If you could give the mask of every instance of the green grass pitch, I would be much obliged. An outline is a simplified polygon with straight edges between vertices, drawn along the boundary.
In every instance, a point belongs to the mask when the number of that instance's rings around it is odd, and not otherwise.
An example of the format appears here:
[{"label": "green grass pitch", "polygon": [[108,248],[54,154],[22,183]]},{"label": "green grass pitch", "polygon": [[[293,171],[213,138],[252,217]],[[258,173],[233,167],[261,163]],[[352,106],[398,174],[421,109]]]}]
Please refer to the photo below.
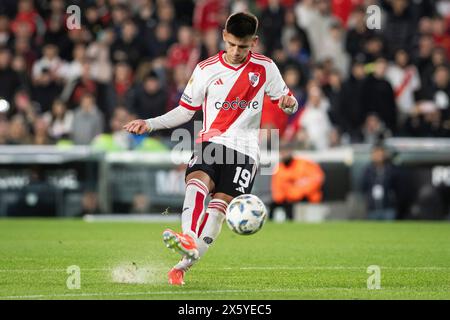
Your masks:
[{"label": "green grass pitch", "polygon": [[[179,230],[179,223],[87,223],[80,220],[24,219],[0,219],[0,299],[240,299],[450,299],[450,223],[414,222],[376,223],[372,222],[330,222],[319,224],[285,223],[281,224],[267,223],[259,233],[251,236],[234,235],[224,224],[222,234],[207,254],[185,277],[186,285],[182,287],[171,287],[166,282],[166,273],[179,257],[165,247],[160,234],[167,226]],[[380,290],[367,289],[367,280],[372,275],[366,272],[369,265],[378,265],[381,271]],[[80,289],[67,289],[67,280],[73,279],[66,269],[74,264],[80,267]]]}]

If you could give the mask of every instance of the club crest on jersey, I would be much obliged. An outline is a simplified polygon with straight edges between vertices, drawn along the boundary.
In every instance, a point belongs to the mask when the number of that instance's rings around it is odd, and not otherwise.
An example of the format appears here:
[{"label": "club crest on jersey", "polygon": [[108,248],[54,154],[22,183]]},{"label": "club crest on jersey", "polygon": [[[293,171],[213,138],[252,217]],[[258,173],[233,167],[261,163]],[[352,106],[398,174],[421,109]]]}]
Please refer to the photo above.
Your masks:
[{"label": "club crest on jersey", "polygon": [[248,74],[250,85],[251,83],[252,87],[256,87],[258,85],[260,77],[260,74],[257,72],[249,72]]}]

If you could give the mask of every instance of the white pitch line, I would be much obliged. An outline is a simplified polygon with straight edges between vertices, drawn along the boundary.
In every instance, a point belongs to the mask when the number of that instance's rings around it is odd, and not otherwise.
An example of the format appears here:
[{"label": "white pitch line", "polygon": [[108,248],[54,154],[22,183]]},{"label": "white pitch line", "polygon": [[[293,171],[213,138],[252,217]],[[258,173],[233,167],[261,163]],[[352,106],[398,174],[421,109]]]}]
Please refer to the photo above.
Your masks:
[{"label": "white pitch line", "polygon": [[[343,291],[368,290],[364,288],[328,287],[322,288],[296,289],[286,289],[288,288],[279,289],[243,290],[232,289],[226,290],[198,290],[176,291],[157,291],[135,292],[123,292],[113,293],[109,292],[99,293],[60,294],[45,294],[27,295],[5,296],[0,296],[0,300],[5,299],[34,299],[57,298],[92,297],[109,296],[107,297],[116,296],[141,296],[146,295],[150,296],[155,295],[165,295],[169,294],[174,295],[208,294],[217,294],[236,293],[240,294],[245,293],[261,293],[294,292],[303,293],[336,290]],[[405,290],[391,289],[383,289],[382,292],[396,292],[400,293],[405,292],[411,292],[407,287]],[[430,292],[430,293],[443,292],[450,292],[449,290],[418,291],[416,290],[415,292],[425,293]]]},{"label": "white pitch line", "polygon": [[239,293],[262,292],[273,292],[300,291],[297,289],[273,289],[251,290],[239,290],[232,289],[228,290],[203,290],[175,291],[157,291],[135,292],[104,293],[91,293],[69,294],[54,294],[46,295],[42,294],[36,295],[5,296],[0,296],[0,299],[26,299],[45,298],[70,297],[78,297],[111,296],[123,296],[146,295],[152,295],[179,294],[183,295],[190,294],[211,294],[215,293],[219,294],[224,293]]},{"label": "white pitch line", "polygon": [[[215,268],[215,270],[229,271],[238,270],[242,271],[261,270],[366,270],[367,266],[356,267],[354,266],[282,266],[247,266],[245,267],[227,267]],[[430,271],[442,271],[450,270],[450,267],[435,267],[431,266],[415,267],[398,267],[380,266],[380,269],[395,270],[402,270],[409,271],[407,270]],[[0,273],[11,273],[44,272],[66,272],[66,269],[0,269]],[[98,272],[113,271],[115,268],[80,268],[81,271],[88,272]],[[142,268],[145,270],[167,270],[167,267],[146,267],[145,264]],[[197,268],[196,271],[211,271],[207,268]]]}]

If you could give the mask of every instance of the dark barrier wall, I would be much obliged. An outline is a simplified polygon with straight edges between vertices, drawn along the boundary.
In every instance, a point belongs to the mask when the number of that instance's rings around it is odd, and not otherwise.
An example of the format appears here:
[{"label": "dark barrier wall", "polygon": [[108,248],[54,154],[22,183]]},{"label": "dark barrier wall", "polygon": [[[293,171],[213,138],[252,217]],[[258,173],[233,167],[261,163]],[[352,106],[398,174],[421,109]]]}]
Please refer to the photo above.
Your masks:
[{"label": "dark barrier wall", "polygon": [[93,152],[88,148],[76,147],[69,150],[62,150],[52,147],[33,147],[25,148],[21,147],[10,147],[2,148],[0,155],[0,216],[80,216],[83,211],[83,199],[85,195],[98,190],[98,169],[101,158],[101,154]]},{"label": "dark barrier wall", "polygon": [[[185,164],[176,165],[171,162],[170,153],[153,154],[129,152],[125,153],[107,154],[95,152],[88,148],[72,148],[68,150],[60,150],[56,148],[36,148],[6,147],[0,151],[0,216],[79,216],[85,213],[163,212],[168,206],[170,214],[178,212],[183,203]],[[397,203],[398,219],[443,219],[448,217],[450,203],[450,140],[440,141],[391,139],[388,144],[392,154],[392,160],[398,169],[397,182]],[[361,194],[361,179],[364,169],[370,158],[370,146],[356,145],[352,147],[319,153],[313,152],[301,152],[297,155],[305,156],[317,161],[325,172],[326,178],[323,190],[325,203],[347,203],[349,212],[355,209],[348,204],[349,194]],[[271,200],[271,175],[257,175],[252,193],[256,194],[268,204]],[[355,217],[365,215],[347,215]],[[358,201],[365,199],[361,196]]]}]

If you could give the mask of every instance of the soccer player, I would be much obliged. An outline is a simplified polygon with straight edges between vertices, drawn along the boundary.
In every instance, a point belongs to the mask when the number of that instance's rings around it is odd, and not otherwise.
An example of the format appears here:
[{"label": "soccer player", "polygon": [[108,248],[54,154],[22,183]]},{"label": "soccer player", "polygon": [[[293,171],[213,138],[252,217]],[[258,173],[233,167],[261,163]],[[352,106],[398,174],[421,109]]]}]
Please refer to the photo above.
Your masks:
[{"label": "soccer player", "polygon": [[[195,144],[194,151],[186,171],[186,190],[181,217],[182,233],[177,233],[167,228],[163,233],[163,239],[167,247],[179,253],[182,257],[179,263],[168,272],[169,283],[173,285],[183,285],[185,272],[202,257],[220,233],[227,207],[231,200],[238,195],[250,193],[259,161],[259,151],[258,138],[264,95],[267,94],[286,114],[293,114],[298,108],[298,104],[283,80],[278,68],[271,59],[251,51],[258,41],[257,31],[258,21],[253,14],[239,12],[228,17],[223,34],[225,50],[197,64],[180,100],[179,106],[161,116],[145,120],[135,120],[125,125],[124,129],[131,133],[140,134],[157,130],[176,127],[190,120],[196,111],[203,110],[203,127]],[[211,198],[207,207],[205,201],[209,194]]]}]

